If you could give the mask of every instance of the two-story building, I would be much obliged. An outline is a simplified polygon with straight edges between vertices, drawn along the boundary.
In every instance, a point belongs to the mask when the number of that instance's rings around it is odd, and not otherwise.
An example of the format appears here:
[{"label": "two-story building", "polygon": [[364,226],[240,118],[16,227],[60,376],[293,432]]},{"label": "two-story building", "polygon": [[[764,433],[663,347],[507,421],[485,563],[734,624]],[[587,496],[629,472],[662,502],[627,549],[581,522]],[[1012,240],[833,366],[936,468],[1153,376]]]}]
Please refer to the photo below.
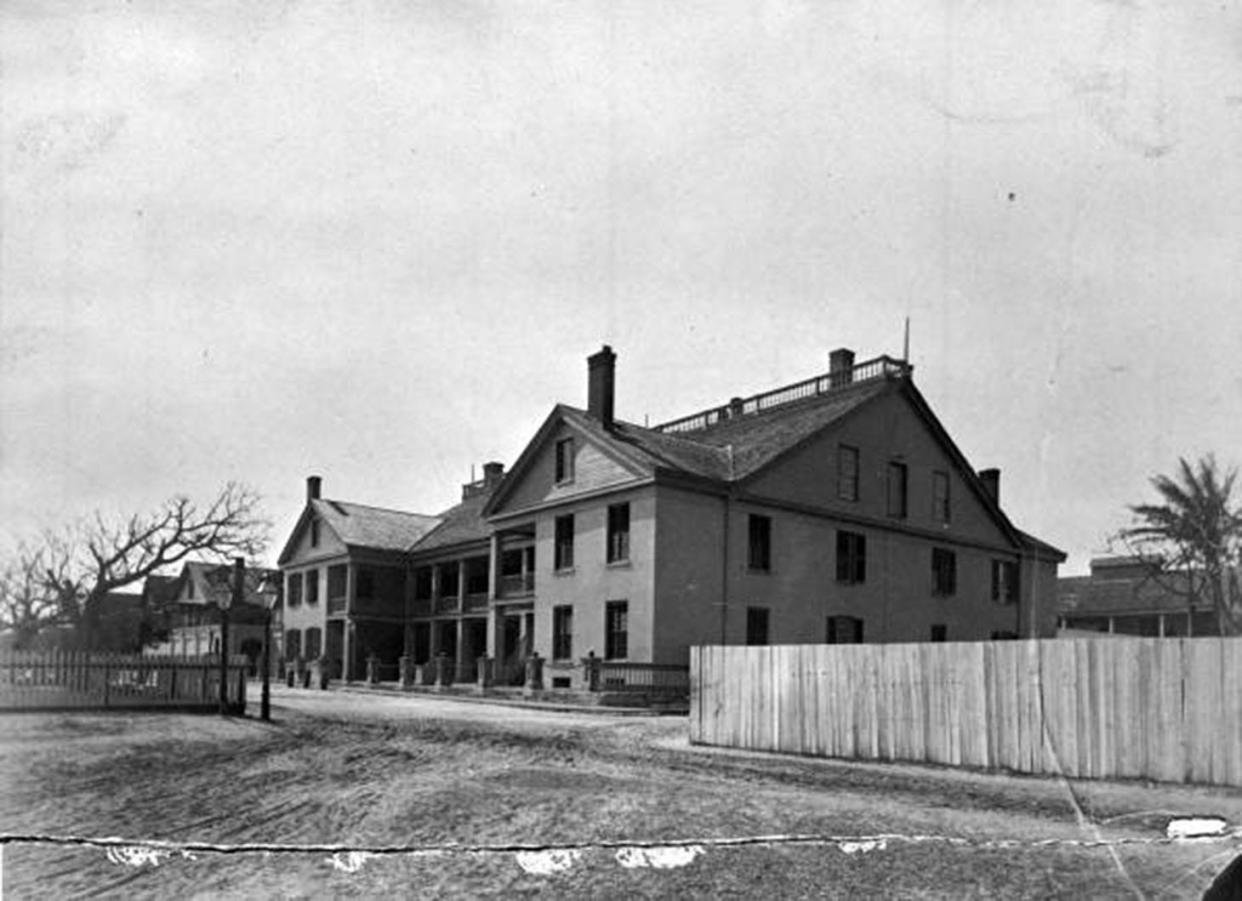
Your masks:
[{"label": "two-story building", "polygon": [[407,575],[410,546],[440,522],[436,517],[322,498],[320,477],[312,476],[307,480],[306,504],[277,561],[284,578],[284,653],[287,660],[327,660],[330,674],[348,680],[362,677],[367,657],[377,656],[395,679],[397,662],[405,650],[404,635],[407,622]]}]

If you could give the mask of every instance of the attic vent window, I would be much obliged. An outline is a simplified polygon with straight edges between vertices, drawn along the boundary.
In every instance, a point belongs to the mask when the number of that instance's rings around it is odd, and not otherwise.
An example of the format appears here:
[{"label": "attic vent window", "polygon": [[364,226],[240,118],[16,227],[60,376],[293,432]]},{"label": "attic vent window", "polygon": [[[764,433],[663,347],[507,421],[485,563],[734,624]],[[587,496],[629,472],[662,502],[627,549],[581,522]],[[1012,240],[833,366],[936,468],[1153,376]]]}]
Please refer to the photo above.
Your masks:
[{"label": "attic vent window", "polygon": [[838,447],[837,462],[837,489],[838,499],[856,502],[859,498],[859,453],[858,448],[842,444]]},{"label": "attic vent window", "polygon": [[311,547],[314,548],[318,547],[320,543],[320,522],[316,519],[312,519],[310,523],[309,542]]},{"label": "attic vent window", "polygon": [[949,477],[947,472],[934,470],[932,487],[933,505],[932,513],[934,521],[941,523],[950,523],[950,508]]},{"label": "attic vent window", "polygon": [[574,442],[572,437],[558,440],[555,445],[555,483],[562,484],[572,482],[574,477]]},{"label": "attic vent window", "polygon": [[889,517],[905,519],[907,515],[907,499],[908,471],[906,465],[892,460],[888,466],[887,497],[887,512]]}]

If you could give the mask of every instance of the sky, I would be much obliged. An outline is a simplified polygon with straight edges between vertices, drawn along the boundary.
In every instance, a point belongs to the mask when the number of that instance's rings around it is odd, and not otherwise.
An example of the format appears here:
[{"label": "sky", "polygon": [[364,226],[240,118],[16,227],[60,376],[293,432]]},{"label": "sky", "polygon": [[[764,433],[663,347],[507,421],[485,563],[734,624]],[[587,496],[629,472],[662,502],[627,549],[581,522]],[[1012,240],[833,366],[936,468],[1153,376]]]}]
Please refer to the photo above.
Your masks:
[{"label": "sky", "polygon": [[586,357],[607,342],[617,352],[617,416],[659,422],[825,372],[832,348],[899,355],[907,317],[916,383],[972,465],[1002,469],[1002,504],[1015,524],[1069,553],[1062,574],[1082,573],[1181,455],[1242,465],[1242,13],[1237,4],[1014,0],[1010,2],[528,2],[11,2],[0,9],[0,548],[86,514],[143,511],[178,493],[207,499],[230,479],[256,488],[274,525],[273,558],[301,509],[306,475],[322,475],[325,496],[432,514],[450,506],[485,460],[512,463],[556,402],[586,405]]}]

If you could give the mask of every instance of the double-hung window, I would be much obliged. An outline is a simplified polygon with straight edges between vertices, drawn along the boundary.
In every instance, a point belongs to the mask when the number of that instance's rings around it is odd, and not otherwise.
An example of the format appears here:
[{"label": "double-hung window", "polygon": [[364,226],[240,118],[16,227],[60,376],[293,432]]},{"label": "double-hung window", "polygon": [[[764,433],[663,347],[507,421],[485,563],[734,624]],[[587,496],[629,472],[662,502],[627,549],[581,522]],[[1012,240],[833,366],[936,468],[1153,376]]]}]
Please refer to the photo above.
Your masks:
[{"label": "double-hung window", "polygon": [[623,659],[628,657],[628,601],[612,601],[605,604],[605,659]]},{"label": "double-hung window", "polygon": [[558,605],[553,607],[553,658],[557,660],[567,660],[572,658],[573,618],[573,605]]},{"label": "double-hung window", "polygon": [[942,548],[932,548],[932,567],[933,593],[937,595],[948,596],[956,594],[956,556],[953,551]]},{"label": "double-hung window", "polygon": [[628,560],[630,551],[630,507],[628,503],[609,505],[607,512],[607,549],[606,558],[608,563],[614,563]]},{"label": "double-hung window", "polygon": [[991,597],[994,602],[1007,605],[1016,603],[1018,599],[1018,563],[1011,561],[993,560],[991,575]]},{"label": "double-hung window", "polygon": [[572,568],[574,564],[574,516],[571,514],[555,518],[554,553],[554,566],[556,570],[566,570]]},{"label": "double-hung window", "polygon": [[866,582],[866,537],[859,533],[840,530],[837,533],[836,562],[836,577],[838,582],[853,584]]},{"label": "double-hung window", "polygon": [[751,514],[748,519],[748,568],[753,571],[768,572],[771,568],[771,518],[766,516]]}]

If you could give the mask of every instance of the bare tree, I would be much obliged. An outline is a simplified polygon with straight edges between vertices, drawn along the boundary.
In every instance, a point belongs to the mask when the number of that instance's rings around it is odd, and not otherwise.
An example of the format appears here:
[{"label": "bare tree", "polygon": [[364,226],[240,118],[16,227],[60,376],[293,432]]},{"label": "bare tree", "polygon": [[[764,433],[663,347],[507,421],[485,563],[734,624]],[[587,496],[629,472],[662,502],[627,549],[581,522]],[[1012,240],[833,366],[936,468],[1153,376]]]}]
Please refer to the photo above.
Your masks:
[{"label": "bare tree", "polygon": [[45,577],[45,554],[43,550],[20,546],[13,557],[0,570],[0,627],[9,630],[13,633],[15,647],[20,650],[28,648],[44,626],[57,619],[58,613],[53,595],[47,589]]},{"label": "bare tree", "polygon": [[[58,533],[45,533],[33,557],[38,561],[39,602],[32,607],[41,626],[66,625],[74,628],[78,647],[92,649],[106,594],[142,581],[188,559],[215,558],[223,562],[235,557],[256,558],[266,549],[271,524],[259,514],[259,496],[249,488],[230,481],[205,507],[182,495],[171,498],[155,511],[112,521],[98,514]],[[29,575],[28,554],[14,562],[12,569],[19,577],[13,585],[22,585],[21,574]],[[19,612],[25,609],[19,602],[14,609]]]},{"label": "bare tree", "polygon": [[1177,478],[1158,475],[1150,480],[1162,502],[1130,506],[1137,522],[1120,533],[1123,541],[1148,567],[1153,579],[1167,589],[1186,596],[1188,605],[1208,603],[1217,617],[1222,636],[1242,632],[1242,598],[1239,591],[1238,568],[1242,560],[1242,510],[1232,507],[1231,493],[1238,472],[1234,468],[1222,473],[1213,455],[1208,455],[1193,465],[1180,458]]}]

